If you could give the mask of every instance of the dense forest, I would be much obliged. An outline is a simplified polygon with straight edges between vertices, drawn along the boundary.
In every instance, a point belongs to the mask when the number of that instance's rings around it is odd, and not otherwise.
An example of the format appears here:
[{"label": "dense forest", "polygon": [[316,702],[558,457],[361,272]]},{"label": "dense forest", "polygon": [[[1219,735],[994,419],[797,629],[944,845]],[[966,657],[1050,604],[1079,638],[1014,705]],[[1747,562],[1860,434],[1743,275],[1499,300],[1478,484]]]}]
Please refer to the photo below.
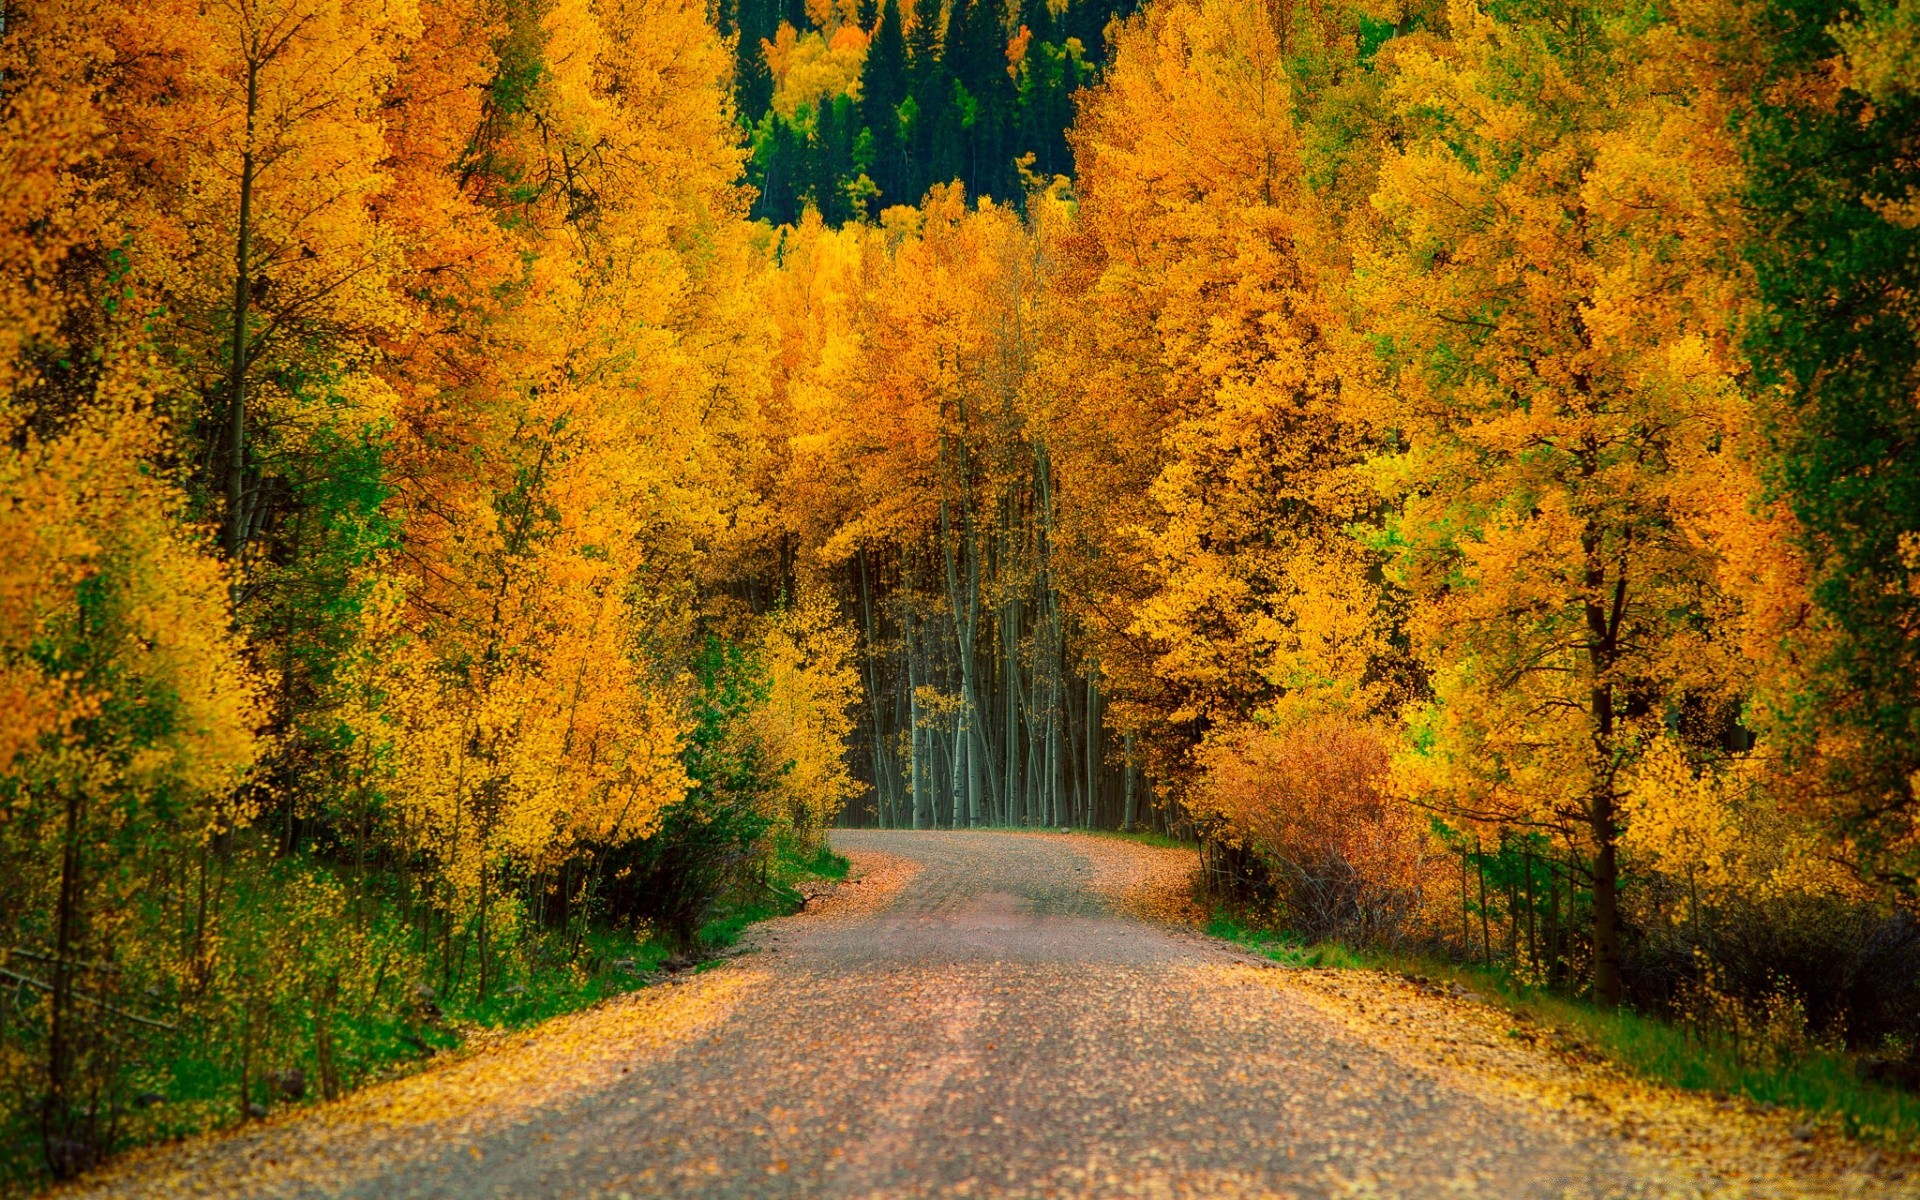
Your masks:
[{"label": "dense forest", "polygon": [[959,181],[969,196],[1019,204],[1031,188],[1071,172],[1068,138],[1074,93],[1095,79],[1105,58],[1107,25],[1133,11],[1133,0],[1071,0],[1057,10],[1046,0],[984,0],[946,5],[922,21],[911,3],[733,0],[721,10],[721,30],[734,36],[736,104],[752,150],[747,173],[755,195],[752,215],[778,224],[795,222],[810,207],[831,224],[874,219],[889,206],[918,204],[931,186]]},{"label": "dense forest", "polygon": [[653,0],[2,0],[0,10],[0,1110],[10,1176],[77,1173],[117,1147],[333,1094],[448,1036],[447,1012],[497,1021],[647,952],[700,954],[715,915],[768,900],[834,824],[1151,827],[1198,839],[1214,897],[1314,938],[1429,947],[1610,1004],[1908,1056],[1920,1032],[1920,8],[1911,0],[1460,0],[853,3]]}]

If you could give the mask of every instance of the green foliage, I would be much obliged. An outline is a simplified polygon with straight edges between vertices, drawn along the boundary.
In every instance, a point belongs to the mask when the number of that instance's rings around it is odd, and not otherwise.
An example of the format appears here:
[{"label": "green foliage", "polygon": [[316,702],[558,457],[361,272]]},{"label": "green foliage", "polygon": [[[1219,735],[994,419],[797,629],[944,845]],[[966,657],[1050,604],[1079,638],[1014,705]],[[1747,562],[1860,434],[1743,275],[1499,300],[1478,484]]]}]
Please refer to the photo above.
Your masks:
[{"label": "green foliage", "polygon": [[[115,983],[115,1001],[130,1011],[163,1013],[168,1027],[122,1022],[112,1076],[97,1080],[109,1150],[184,1136],[248,1119],[243,1104],[267,1111],[314,1102],[406,1072],[480,1031],[521,1029],[645,986],[683,945],[601,925],[531,930],[490,964],[490,987],[480,995],[468,953],[450,978],[444,973],[439,938],[410,920],[404,877],[385,873],[362,880],[309,855],[275,860],[256,839],[215,860],[216,886],[226,887],[211,968],[203,980],[185,980],[162,995],[135,995],[159,980],[128,973]],[[824,846],[805,853],[782,845],[767,870],[768,887],[745,900],[711,907],[693,945],[708,952],[730,946],[751,923],[797,910],[801,881],[845,879],[849,862]],[[0,1099],[0,1196],[44,1180],[37,1110],[11,1093]],[[37,1027],[20,1008],[22,988],[0,991],[0,1028],[15,1049],[32,1051]],[[145,921],[165,917],[164,899],[146,896],[134,918]],[[11,967],[31,967],[15,953]]]},{"label": "green foliage", "polygon": [[1506,973],[1419,956],[1386,954],[1368,956],[1358,966],[1455,982],[1566,1036],[1567,1045],[1598,1053],[1641,1076],[1690,1091],[1744,1098],[1753,1102],[1800,1111],[1850,1137],[1903,1150],[1920,1147],[1920,1096],[1862,1081],[1857,1057],[1817,1044],[1769,1045],[1763,1041],[1739,1043],[1706,1030],[1625,1007],[1610,1011],[1547,989],[1527,986]]},{"label": "green foliage", "polygon": [[825,101],[817,109],[802,104],[791,120],[770,110],[753,130],[749,175],[757,191],[756,214],[776,224],[796,224],[808,207],[817,211],[826,222],[837,225],[863,217],[877,191],[868,173],[873,161],[874,136],[859,127],[856,103],[842,94]]},{"label": "green foliage", "polygon": [[695,949],[714,907],[729,894],[740,890],[763,857],[761,842],[772,826],[768,801],[784,768],[768,763],[763,749],[745,725],[753,706],[765,698],[767,682],[764,670],[746,647],[710,635],[694,664],[699,689],[685,759],[691,786],[684,798],[666,807],[658,830],[629,846],[608,848],[605,867],[612,877],[606,893],[609,916],[620,922],[643,922],[680,950]]},{"label": "green foliage", "polygon": [[1605,1009],[1549,989],[1526,985],[1506,971],[1473,966],[1429,955],[1360,950],[1337,943],[1305,944],[1294,935],[1251,925],[1223,912],[1213,915],[1207,933],[1291,968],[1324,968],[1385,971],[1459,985],[1558,1033],[1561,1048],[1597,1053],[1643,1077],[1690,1091],[1729,1096],[1802,1112],[1849,1137],[1901,1150],[1920,1148],[1920,1096],[1862,1081],[1856,1056],[1816,1045],[1743,1044],[1626,1007]]},{"label": "green foliage", "polygon": [[844,881],[850,869],[850,861],[822,845],[809,852],[798,849],[790,840],[780,838],[773,858],[761,880],[762,886],[750,893],[750,898],[736,906],[725,909],[702,925],[694,942],[695,949],[710,953],[732,946],[748,926],[761,920],[797,911],[804,902],[797,885],[807,880]]},{"label": "green foliage", "polygon": [[1116,830],[1090,830],[1078,831],[1093,836],[1122,840],[1159,848],[1196,849],[1198,842],[1151,830],[1120,831]]},{"label": "green foliage", "polygon": [[1207,925],[1208,935],[1229,942],[1286,966],[1360,969],[1369,963],[1362,953],[1337,942],[1308,943],[1288,932],[1271,930],[1223,912],[1216,912]]},{"label": "green foliage", "polygon": [[[805,18],[775,12],[754,0],[735,0],[741,65],[736,77],[736,104],[750,131],[749,181],[757,191],[753,216],[779,224],[796,222],[809,207],[831,225],[875,218],[883,207],[918,204],[930,187],[959,180],[969,196],[1023,204],[1030,177],[1042,183],[1073,171],[1067,132],[1074,118],[1072,95],[1095,82],[1106,51],[1104,31],[1110,20],[1126,18],[1137,6],[1134,0],[1071,0],[1059,22],[1045,3],[1022,4],[1012,13],[993,0],[946,5],[929,21],[904,22],[898,2],[883,4],[865,26],[870,35],[857,102],[845,94],[788,120],[773,109],[774,84],[758,46],[762,38],[772,41],[782,18],[806,32]],[[1009,70],[1009,47],[1025,27],[1024,55]]]},{"label": "green foliage", "polygon": [[[1757,231],[1748,248],[1766,310],[1750,341],[1756,359],[1786,394],[1775,483],[1798,517],[1815,570],[1814,599],[1839,632],[1783,731],[1809,752],[1824,733],[1850,750],[1822,756],[1832,819],[1859,846],[1871,869],[1912,889],[1920,884],[1920,854],[1913,839],[1920,749],[1920,498],[1920,227],[1910,207],[1920,182],[1920,98],[1896,28],[1901,8],[1884,0],[1770,0],[1758,7],[1761,26],[1753,43],[1769,57],[1756,77],[1751,115],[1742,127]],[[1826,71],[1844,50],[1852,57],[1852,85],[1825,91]]]}]

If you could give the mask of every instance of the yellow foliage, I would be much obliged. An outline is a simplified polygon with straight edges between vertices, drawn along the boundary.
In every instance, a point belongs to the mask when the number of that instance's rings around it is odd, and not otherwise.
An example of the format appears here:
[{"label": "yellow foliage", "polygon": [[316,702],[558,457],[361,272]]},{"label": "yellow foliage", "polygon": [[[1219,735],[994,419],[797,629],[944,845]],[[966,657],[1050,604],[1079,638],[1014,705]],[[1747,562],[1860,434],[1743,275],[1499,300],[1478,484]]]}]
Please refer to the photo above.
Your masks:
[{"label": "yellow foliage", "polygon": [[1196,815],[1222,822],[1221,840],[1253,851],[1270,877],[1288,925],[1312,939],[1393,940],[1408,932],[1430,889],[1428,876],[1444,862],[1429,852],[1419,818],[1395,801],[1388,788],[1390,739],[1383,731],[1345,718],[1320,716],[1277,728],[1240,727],[1210,740],[1197,755],[1202,772],[1192,794]]},{"label": "yellow foliage", "polygon": [[0,780],[21,830],[33,826],[32,810],[70,789],[113,796],[133,810],[164,793],[188,805],[180,831],[195,838],[238,813],[214,811],[256,756],[259,688],[226,624],[226,575],[179,519],[180,494],[152,465],[163,444],[145,406],[148,363],[116,364],[103,383],[96,407],[78,416],[68,429],[45,440],[15,425],[0,452],[0,540],[10,548],[0,567]]},{"label": "yellow foliage", "polygon": [[1699,888],[1709,901],[1724,895],[1762,901],[1793,894],[1863,898],[1863,890],[1834,858],[1822,834],[1802,815],[1782,805],[1777,794],[1768,788],[1764,763],[1751,758],[1724,765],[1696,766],[1678,741],[1663,732],[1640,754],[1625,779],[1622,809],[1625,827],[1620,843],[1638,870],[1660,872]]},{"label": "yellow foliage", "polygon": [[823,836],[857,786],[848,769],[846,746],[853,724],[852,708],[859,692],[852,633],[826,595],[805,591],[793,605],[765,619],[757,654],[767,691],[747,719],[769,762],[780,773],[772,799],[780,810],[769,814],[806,846]]},{"label": "yellow foliage", "polygon": [[1604,26],[1622,45],[1571,72],[1534,26],[1502,24],[1471,4],[1455,3],[1446,52],[1411,47],[1395,59],[1394,101],[1422,133],[1385,158],[1373,203],[1384,222],[1379,240],[1359,247],[1358,279],[1376,329],[1404,349],[1378,421],[1404,430],[1408,449],[1372,468],[1384,491],[1398,502],[1399,579],[1419,600],[1410,627],[1435,684],[1415,792],[1471,810],[1561,823],[1575,837],[1610,791],[1619,756],[1631,752],[1622,722],[1626,688],[1725,698],[1737,690],[1743,669],[1713,623],[1682,618],[1729,606],[1715,588],[1717,532],[1703,518],[1739,508],[1747,492],[1717,504],[1710,493],[1753,476],[1740,457],[1741,406],[1726,349],[1734,285],[1713,267],[1727,254],[1734,163],[1709,113],[1680,103],[1670,88],[1678,54],[1665,27],[1630,34],[1626,20]]},{"label": "yellow foliage", "polygon": [[1054,234],[1064,265],[1047,313],[1058,332],[1043,349],[1039,377],[1073,540],[1098,550],[1073,562],[1074,582],[1125,725],[1160,743],[1267,713],[1364,712],[1388,700],[1385,641],[1366,553],[1342,531],[1368,500],[1353,470],[1364,448],[1344,397],[1371,373],[1346,338],[1336,221],[1305,177],[1307,148],[1296,110],[1286,39],[1319,37],[1308,16],[1242,0],[1184,0],[1154,6],[1120,30],[1111,67],[1086,103],[1074,134],[1080,200],[1077,217]]},{"label": "yellow foliage", "polygon": [[818,29],[797,34],[792,25],[782,22],[772,42],[762,41],[765,60],[774,80],[773,110],[790,121],[802,105],[814,110],[842,94],[859,100],[861,72],[864,66],[868,37],[857,24],[843,24],[829,34]]}]

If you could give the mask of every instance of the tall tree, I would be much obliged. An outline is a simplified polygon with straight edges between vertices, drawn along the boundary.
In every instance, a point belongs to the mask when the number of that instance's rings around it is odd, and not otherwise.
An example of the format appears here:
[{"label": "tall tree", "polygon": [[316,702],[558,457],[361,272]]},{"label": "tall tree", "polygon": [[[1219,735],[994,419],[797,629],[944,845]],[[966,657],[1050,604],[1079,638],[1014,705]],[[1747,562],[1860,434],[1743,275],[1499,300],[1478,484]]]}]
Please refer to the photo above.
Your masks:
[{"label": "tall tree", "polygon": [[1007,58],[1008,36],[1005,24],[1005,9],[1000,0],[972,0],[957,7],[945,59],[955,79],[963,108],[959,176],[971,195],[1017,201],[1019,197],[1009,136],[1014,118],[1015,92]]},{"label": "tall tree", "polygon": [[908,69],[907,48],[898,0],[885,0],[872,33],[861,77],[860,116],[873,141],[873,176],[883,204],[911,203],[917,198],[909,194],[908,144],[904,136],[901,106],[908,96]]},{"label": "tall tree", "polygon": [[1751,69],[1751,115],[1742,125],[1744,149],[1752,168],[1749,199],[1763,215],[1749,249],[1767,311],[1752,340],[1757,357],[1785,393],[1777,478],[1799,521],[1815,572],[1813,596],[1830,629],[1801,689],[1782,697],[1780,729],[1823,776],[1814,801],[1868,871],[1911,891],[1920,887],[1920,506],[1920,209],[1920,38],[1913,4],[1870,0],[1866,3],[1759,4],[1730,52]]},{"label": "tall tree", "polygon": [[1186,776],[1190,750],[1218,730],[1255,719],[1287,719],[1330,706],[1366,710],[1382,696],[1386,660],[1364,550],[1341,532],[1369,503],[1354,470],[1366,445],[1346,397],[1368,377],[1369,364],[1346,353],[1334,216],[1306,184],[1304,136],[1283,38],[1337,40],[1285,5],[1207,0],[1159,5],[1122,29],[1110,71],[1088,98],[1074,136],[1081,200],[1079,220],[1059,235],[1060,276],[1049,305],[1056,336],[1044,350],[1036,392],[1054,398],[1052,418],[1065,498],[1072,584],[1114,690],[1116,718],[1161,779]]},{"label": "tall tree", "polygon": [[959,166],[959,115],[955,110],[954,78],[945,60],[947,11],[942,5],[917,4],[906,32],[908,57],[906,118],[902,125],[908,149],[908,167],[903,179],[907,202],[915,202],[931,186],[956,179]]},{"label": "tall tree", "polygon": [[1628,777],[1657,729],[1672,728],[1703,746],[1717,745],[1736,712],[1744,673],[1722,623],[1712,504],[1702,499],[1724,480],[1744,479],[1737,433],[1752,421],[1736,385],[1729,335],[1738,314],[1734,162],[1713,92],[1669,27],[1647,25],[1638,10],[1581,0],[1498,17],[1464,2],[1452,6],[1446,52],[1411,44],[1396,55],[1391,97],[1405,126],[1403,145],[1384,158],[1373,204],[1381,219],[1378,241],[1359,246],[1359,289],[1397,372],[1379,419],[1405,446],[1373,467],[1397,506],[1382,535],[1394,554],[1394,575],[1414,596],[1411,631],[1434,695],[1415,723],[1414,796],[1457,817],[1554,833],[1581,853],[1592,895],[1592,994],[1608,1005],[1622,997],[1619,839]]}]

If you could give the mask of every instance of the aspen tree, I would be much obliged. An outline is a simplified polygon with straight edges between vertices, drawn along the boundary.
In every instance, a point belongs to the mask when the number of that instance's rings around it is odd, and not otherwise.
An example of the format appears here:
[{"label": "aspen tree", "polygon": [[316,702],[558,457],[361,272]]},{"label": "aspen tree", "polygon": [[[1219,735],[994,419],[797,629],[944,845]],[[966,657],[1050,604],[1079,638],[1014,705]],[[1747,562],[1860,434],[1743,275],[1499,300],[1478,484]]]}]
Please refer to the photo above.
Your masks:
[{"label": "aspen tree", "polygon": [[1356,473],[1365,443],[1347,409],[1349,391],[1369,373],[1346,345],[1335,215],[1307,184],[1301,91],[1291,66],[1334,40],[1311,9],[1244,0],[1155,5],[1119,30],[1111,70],[1089,97],[1073,136],[1080,171],[1078,214],[1055,235],[1060,264],[1047,315],[1057,331],[1043,353],[1036,390],[1052,397],[1048,423],[1059,459],[1069,567],[1064,586],[1089,624],[1120,725],[1136,734],[1135,753],[1163,776],[1187,772],[1186,753],[1216,728],[1341,706],[1364,712],[1384,698],[1386,648],[1363,549],[1342,530],[1368,503]]},{"label": "aspen tree", "polygon": [[1396,429],[1406,448],[1372,466],[1400,507],[1387,528],[1398,578],[1416,598],[1410,629],[1432,680],[1433,701],[1416,720],[1408,786],[1421,801],[1476,820],[1554,831],[1584,854],[1593,897],[1593,994],[1605,1004],[1620,1000],[1619,844],[1624,771],[1685,693],[1726,705],[1740,684],[1723,631],[1709,617],[1720,604],[1715,553],[1695,497],[1733,451],[1727,434],[1743,418],[1726,337],[1737,296],[1729,271],[1735,225],[1724,218],[1736,173],[1712,103],[1703,103],[1668,26],[1648,25],[1626,10],[1579,2],[1500,19],[1464,0],[1451,6],[1446,46],[1410,46],[1395,57],[1391,96],[1409,131],[1404,147],[1385,155],[1373,203],[1383,219],[1378,243],[1361,248],[1357,277],[1376,332],[1398,369],[1381,425]]}]

